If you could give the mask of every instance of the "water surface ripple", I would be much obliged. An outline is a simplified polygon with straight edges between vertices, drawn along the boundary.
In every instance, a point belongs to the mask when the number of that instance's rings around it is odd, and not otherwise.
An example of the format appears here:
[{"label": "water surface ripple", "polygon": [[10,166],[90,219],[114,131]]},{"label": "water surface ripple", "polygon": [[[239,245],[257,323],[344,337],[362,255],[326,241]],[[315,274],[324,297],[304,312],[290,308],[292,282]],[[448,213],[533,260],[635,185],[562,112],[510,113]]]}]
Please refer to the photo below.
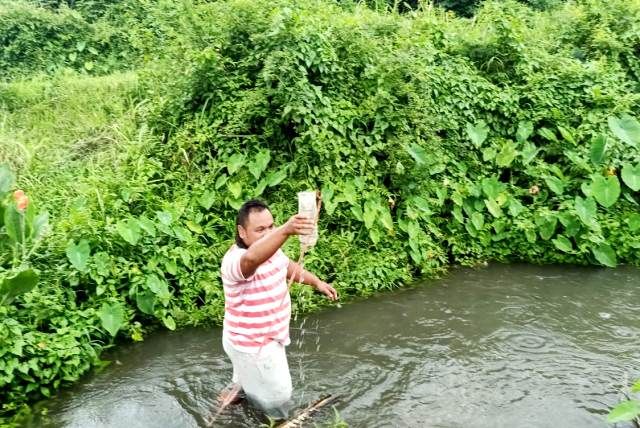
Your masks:
[{"label": "water surface ripple", "polygon": [[[456,269],[443,279],[393,293],[384,294],[294,321],[292,328],[292,343],[288,351],[297,405],[302,405],[328,392],[342,396],[336,407],[342,416],[352,427],[605,427],[606,410],[619,400],[621,386],[640,375],[640,270],[631,268],[605,269],[516,265],[493,265],[483,269]],[[68,427],[201,427],[212,410],[217,392],[230,380],[230,366],[221,347],[219,328],[157,333],[140,344],[125,345],[107,356],[114,364],[39,406],[49,408],[48,416],[35,419],[33,426]],[[247,405],[237,405],[218,417],[216,426],[251,427],[260,425],[260,417]],[[330,411],[317,416],[316,424],[330,420]]]}]

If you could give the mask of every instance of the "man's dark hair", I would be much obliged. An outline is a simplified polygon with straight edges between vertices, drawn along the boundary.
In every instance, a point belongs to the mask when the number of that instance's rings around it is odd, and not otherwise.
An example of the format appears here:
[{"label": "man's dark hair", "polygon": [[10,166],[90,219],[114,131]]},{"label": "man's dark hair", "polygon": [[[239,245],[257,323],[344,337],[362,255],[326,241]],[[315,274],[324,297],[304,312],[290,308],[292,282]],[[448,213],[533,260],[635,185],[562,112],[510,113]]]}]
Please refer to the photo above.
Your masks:
[{"label": "man's dark hair", "polygon": [[240,236],[238,232],[238,226],[243,226],[245,228],[248,217],[251,212],[260,212],[264,210],[270,210],[267,204],[260,200],[256,199],[252,199],[243,203],[238,212],[236,219],[236,245],[241,248],[248,248]]}]

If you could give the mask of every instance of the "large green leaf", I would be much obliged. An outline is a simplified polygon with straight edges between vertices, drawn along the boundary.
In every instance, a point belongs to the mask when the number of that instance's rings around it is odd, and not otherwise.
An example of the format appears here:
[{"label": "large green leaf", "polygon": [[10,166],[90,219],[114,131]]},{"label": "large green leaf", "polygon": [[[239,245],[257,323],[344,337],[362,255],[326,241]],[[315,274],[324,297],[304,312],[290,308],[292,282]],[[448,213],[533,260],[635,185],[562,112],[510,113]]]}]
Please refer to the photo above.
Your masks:
[{"label": "large green leaf", "polygon": [[553,244],[557,248],[561,251],[569,253],[573,251],[573,247],[571,242],[569,239],[562,235],[558,235],[558,237],[552,240]]},{"label": "large green leaf", "polygon": [[533,143],[529,142],[524,142],[522,150],[521,148],[520,154],[522,158],[522,163],[527,166],[536,156],[540,150]]},{"label": "large green leaf", "polygon": [[239,153],[237,153],[233,155],[227,160],[226,166],[228,171],[230,175],[234,174],[237,171],[243,166],[244,166],[246,159],[244,155]]},{"label": "large green leaf", "polygon": [[282,167],[282,168],[276,171],[271,173],[267,176],[268,184],[269,187],[273,187],[277,185],[287,178],[287,172],[286,167]]},{"label": "large green leaf", "polygon": [[417,144],[414,143],[406,148],[407,153],[412,157],[417,164],[423,164],[427,162],[427,155],[426,150]]},{"label": "large green leaf", "polygon": [[146,290],[141,292],[136,293],[136,303],[139,309],[143,312],[150,315],[154,314],[154,309],[156,298],[155,294],[150,291]]},{"label": "large green leaf", "polygon": [[83,239],[77,244],[72,241],[69,242],[66,249],[66,254],[68,259],[71,263],[74,268],[81,272],[87,272],[87,262],[89,258],[90,254],[90,248],[89,244],[87,240]]},{"label": "large green leaf", "polygon": [[591,160],[595,165],[599,165],[605,160],[605,156],[607,145],[607,137],[601,134],[594,138],[592,142],[590,153]]},{"label": "large green leaf", "polygon": [[481,120],[474,126],[469,123],[466,124],[466,132],[475,147],[479,148],[487,138],[489,130],[486,123],[482,120]]},{"label": "large green leaf", "polygon": [[478,231],[482,229],[484,225],[484,217],[481,213],[477,212],[474,212],[471,216],[471,221],[476,230],[478,230]]},{"label": "large green leaf", "polygon": [[640,229],[640,214],[638,213],[632,213],[627,217],[626,221],[629,226],[629,231],[634,232]]},{"label": "large green leaf", "polygon": [[270,151],[265,149],[258,152],[253,162],[249,164],[248,168],[250,172],[255,178],[257,181],[260,177],[260,176],[265,170],[267,166],[271,159]]},{"label": "large green leaf", "polygon": [[242,193],[242,183],[239,181],[235,182],[233,182],[229,183],[228,188],[229,192],[230,192],[234,199],[238,199],[241,197]]},{"label": "large green leaf", "polygon": [[640,190],[640,164],[634,166],[628,163],[623,165],[621,173],[622,180],[629,188],[636,192]]},{"label": "large green leaf", "polygon": [[511,141],[507,141],[502,145],[501,149],[496,156],[495,160],[497,165],[501,167],[508,167],[513,161],[518,154],[515,143]]},{"label": "large green leaf", "polygon": [[617,176],[594,176],[591,188],[594,197],[599,204],[606,208],[612,206],[617,200],[621,191],[619,182]]},{"label": "large green leaf", "polygon": [[205,191],[198,199],[198,202],[200,206],[206,210],[209,210],[213,204],[216,198],[216,192],[212,190],[207,190],[209,191]]},{"label": "large green leaf", "polygon": [[163,318],[163,323],[168,329],[173,331],[174,330],[176,329],[176,324],[174,320],[171,316],[167,316]]},{"label": "large green leaf", "polygon": [[544,178],[545,182],[547,185],[555,194],[560,195],[563,193],[564,189],[564,184],[562,180],[556,177],[550,176],[548,176]]},{"label": "large green leaf", "polygon": [[516,139],[519,143],[523,143],[528,140],[528,139],[533,132],[533,123],[526,121],[522,121],[518,123],[518,128],[516,134]]},{"label": "large green leaf", "polygon": [[609,128],[617,138],[630,145],[637,146],[640,141],[640,123],[634,118],[624,113],[621,117],[610,116],[608,119]]},{"label": "large green leaf", "polygon": [[115,336],[124,323],[124,319],[125,315],[122,307],[119,303],[113,304],[109,304],[105,302],[98,311],[98,315],[101,321],[102,327],[113,337]]},{"label": "large green leaf", "polygon": [[139,223],[136,219],[130,218],[128,219],[119,221],[116,225],[116,229],[119,235],[127,242],[132,245],[135,245],[139,240],[141,236],[141,228]]},{"label": "large green leaf", "polygon": [[14,298],[31,290],[38,284],[38,274],[32,269],[25,269],[10,277],[6,278],[0,282],[0,303],[10,303]]},{"label": "large green leaf", "polygon": [[5,164],[0,164],[0,194],[9,192],[13,188],[15,181],[15,177],[10,168]]},{"label": "large green leaf", "polygon": [[481,183],[482,190],[489,199],[497,199],[500,193],[506,189],[506,185],[498,180],[496,176],[488,178],[484,178]]},{"label": "large green leaf", "polygon": [[498,218],[502,216],[503,214],[502,210],[500,206],[495,200],[491,199],[488,199],[484,201],[487,208],[490,213],[493,217]]},{"label": "large green leaf", "polygon": [[611,410],[607,416],[607,423],[613,423],[631,421],[640,416],[640,401],[636,400],[629,400],[621,402],[617,405]]},{"label": "large green leaf", "polygon": [[168,301],[171,297],[171,295],[169,291],[167,282],[154,274],[151,274],[146,276],[146,285],[148,289],[152,292],[160,299],[164,301]]},{"label": "large green leaf", "polygon": [[592,251],[597,261],[603,265],[610,267],[616,267],[617,261],[616,253],[610,245],[603,243],[597,247],[592,249]]},{"label": "large green leaf", "polygon": [[576,212],[578,216],[583,223],[588,226],[594,224],[596,216],[597,210],[596,201],[592,198],[588,198],[584,199],[579,196],[576,196],[575,201],[575,206]]},{"label": "large green leaf", "polygon": [[14,204],[10,204],[4,211],[4,220],[5,232],[13,243],[23,243],[25,236],[25,226],[24,213],[19,212],[16,208]]},{"label": "large green leaf", "polygon": [[536,224],[538,227],[538,231],[540,235],[543,240],[549,240],[555,233],[556,228],[557,224],[557,217],[553,216],[548,216],[542,217],[536,217]]},{"label": "large green leaf", "polygon": [[364,204],[363,214],[364,224],[367,229],[371,229],[373,226],[377,217],[377,208],[375,203],[371,200],[367,200]]}]

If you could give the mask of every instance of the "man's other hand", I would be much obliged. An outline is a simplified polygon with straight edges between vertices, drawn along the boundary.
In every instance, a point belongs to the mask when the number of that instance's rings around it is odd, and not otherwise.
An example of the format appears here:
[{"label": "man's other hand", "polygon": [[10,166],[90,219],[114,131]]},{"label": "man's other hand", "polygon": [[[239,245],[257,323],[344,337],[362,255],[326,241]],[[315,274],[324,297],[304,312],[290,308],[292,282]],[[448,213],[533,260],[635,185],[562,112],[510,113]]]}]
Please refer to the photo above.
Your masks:
[{"label": "man's other hand", "polygon": [[316,289],[326,295],[330,300],[334,301],[338,299],[338,294],[336,290],[329,284],[325,282],[321,281],[316,287]]}]

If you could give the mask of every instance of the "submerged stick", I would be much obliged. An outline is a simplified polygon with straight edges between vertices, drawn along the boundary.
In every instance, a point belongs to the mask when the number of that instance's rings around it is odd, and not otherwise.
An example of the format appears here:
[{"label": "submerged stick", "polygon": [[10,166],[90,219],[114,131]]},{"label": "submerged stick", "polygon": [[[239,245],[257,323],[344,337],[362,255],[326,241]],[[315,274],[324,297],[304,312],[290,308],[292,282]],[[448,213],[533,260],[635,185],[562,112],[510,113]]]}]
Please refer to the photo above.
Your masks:
[{"label": "submerged stick", "polygon": [[339,396],[334,396],[330,394],[315,401],[298,413],[293,419],[286,421],[281,424],[277,425],[276,428],[297,428],[301,427],[303,423],[315,413],[324,407],[336,400]]}]

